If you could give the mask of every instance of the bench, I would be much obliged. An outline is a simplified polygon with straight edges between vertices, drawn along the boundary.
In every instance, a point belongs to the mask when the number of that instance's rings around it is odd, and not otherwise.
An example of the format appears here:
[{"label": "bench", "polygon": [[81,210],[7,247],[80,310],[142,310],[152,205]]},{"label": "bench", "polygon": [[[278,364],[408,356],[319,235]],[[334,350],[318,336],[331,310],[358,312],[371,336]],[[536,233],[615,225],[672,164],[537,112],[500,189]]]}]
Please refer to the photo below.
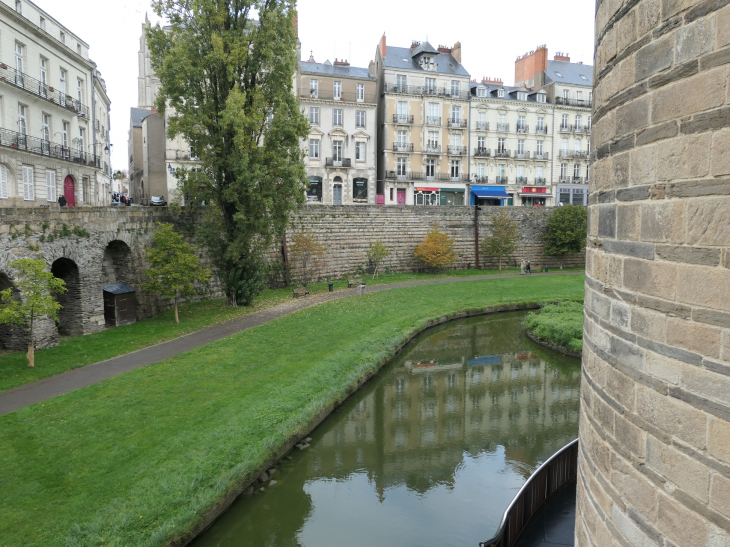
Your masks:
[{"label": "bench", "polygon": [[310,294],[307,288],[305,287],[300,287],[298,288],[294,288],[293,291],[293,298],[297,298],[308,295]]},{"label": "bench", "polygon": [[365,284],[362,278],[356,278],[354,279],[349,279],[348,282],[348,288],[360,286]]}]

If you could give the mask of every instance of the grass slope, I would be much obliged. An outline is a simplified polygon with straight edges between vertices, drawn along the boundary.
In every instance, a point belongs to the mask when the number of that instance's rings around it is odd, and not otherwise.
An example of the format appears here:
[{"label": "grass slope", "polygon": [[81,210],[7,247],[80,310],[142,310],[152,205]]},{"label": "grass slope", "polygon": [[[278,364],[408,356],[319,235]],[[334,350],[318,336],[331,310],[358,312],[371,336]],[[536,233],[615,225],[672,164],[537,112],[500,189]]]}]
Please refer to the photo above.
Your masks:
[{"label": "grass slope", "polygon": [[[173,310],[168,310],[157,316],[134,324],[107,330],[87,336],[62,339],[58,346],[36,352],[36,368],[28,368],[25,351],[0,354],[0,391],[2,391],[77,368],[115,357],[193,332],[207,327],[279,304],[292,298],[292,289],[266,290],[253,306],[232,308],[225,305],[225,299],[217,299],[188,304],[180,307],[180,324],[175,323]],[[498,274],[497,270],[472,270],[448,271],[436,274],[408,273],[387,275],[374,280],[366,276],[365,281],[368,285],[375,285],[410,281]],[[309,286],[311,294],[321,293],[328,290],[327,282]],[[333,283],[336,290],[347,288],[347,280],[343,280]],[[512,268],[505,273],[517,273],[519,269]]]},{"label": "grass slope", "polygon": [[524,277],[413,287],[368,294],[316,306],[173,358],[0,417],[0,546],[96,545],[134,546],[163,545],[190,532],[206,511],[266,462],[293,434],[303,432],[317,413],[343,398],[348,389],[390,356],[396,347],[432,318],[501,303],[533,302],[560,299],[582,300],[584,275],[533,278]]},{"label": "grass slope", "polygon": [[556,304],[550,304],[545,306],[538,312],[529,313],[524,322],[525,328],[529,330],[538,338],[549,342],[560,347],[579,354],[582,352],[583,323],[583,304],[576,302],[563,302]]}]

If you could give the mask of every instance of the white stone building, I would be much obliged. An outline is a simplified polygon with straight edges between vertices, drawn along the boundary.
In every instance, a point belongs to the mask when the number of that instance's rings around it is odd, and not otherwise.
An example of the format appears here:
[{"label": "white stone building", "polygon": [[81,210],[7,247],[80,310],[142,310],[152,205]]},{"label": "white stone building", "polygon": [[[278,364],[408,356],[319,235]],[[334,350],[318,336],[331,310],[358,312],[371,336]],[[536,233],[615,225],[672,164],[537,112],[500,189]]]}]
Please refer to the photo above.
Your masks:
[{"label": "white stone building", "polygon": [[105,205],[110,202],[111,176],[109,161],[109,100],[104,82],[94,62],[89,59],[89,45],[50,15],[28,0],[0,0],[0,132],[0,206],[57,206],[59,195],[65,195],[68,206],[90,206]]}]

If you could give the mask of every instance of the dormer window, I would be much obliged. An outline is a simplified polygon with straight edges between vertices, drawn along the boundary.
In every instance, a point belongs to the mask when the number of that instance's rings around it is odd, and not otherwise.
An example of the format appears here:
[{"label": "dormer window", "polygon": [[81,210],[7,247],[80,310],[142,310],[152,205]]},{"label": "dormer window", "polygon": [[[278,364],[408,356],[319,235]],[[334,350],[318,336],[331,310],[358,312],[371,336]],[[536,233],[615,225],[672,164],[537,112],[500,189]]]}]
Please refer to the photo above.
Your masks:
[{"label": "dormer window", "polygon": [[556,75],[557,76],[561,78],[563,77],[561,73],[556,71],[555,73]]},{"label": "dormer window", "polygon": [[487,95],[487,91],[486,87],[483,87],[481,86],[477,88],[477,97],[486,97]]},{"label": "dormer window", "polygon": [[536,96],[536,101],[540,103],[545,103],[546,101],[546,94],[544,93],[538,93]]},{"label": "dormer window", "polygon": [[497,96],[500,98],[504,98],[505,94],[505,93],[504,89],[500,88],[499,90],[498,88]]},{"label": "dormer window", "polygon": [[22,14],[22,4],[20,0],[16,0],[15,5],[15,9],[17,13]]},{"label": "dormer window", "polygon": [[517,95],[517,100],[522,101],[527,101],[527,93],[525,92],[518,92]]}]

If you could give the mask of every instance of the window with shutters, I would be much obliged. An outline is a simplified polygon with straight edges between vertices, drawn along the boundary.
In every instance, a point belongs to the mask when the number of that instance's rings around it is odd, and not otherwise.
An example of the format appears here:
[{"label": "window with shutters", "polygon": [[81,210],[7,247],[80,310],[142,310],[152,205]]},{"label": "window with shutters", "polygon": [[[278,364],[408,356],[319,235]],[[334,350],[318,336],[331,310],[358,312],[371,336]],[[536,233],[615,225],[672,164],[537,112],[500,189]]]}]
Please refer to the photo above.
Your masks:
[{"label": "window with shutters", "polygon": [[56,202],[56,175],[55,171],[46,170],[46,174],[47,194],[47,202]]},{"label": "window with shutters", "polygon": [[8,174],[8,168],[4,165],[0,165],[0,199],[9,199]]},{"label": "window with shutters", "polygon": [[87,177],[83,177],[82,180],[82,192],[83,190],[82,200],[84,203],[88,203],[89,197],[89,178]]},{"label": "window with shutters", "polygon": [[23,193],[24,201],[34,201],[34,174],[33,167],[29,166],[22,166]]}]

